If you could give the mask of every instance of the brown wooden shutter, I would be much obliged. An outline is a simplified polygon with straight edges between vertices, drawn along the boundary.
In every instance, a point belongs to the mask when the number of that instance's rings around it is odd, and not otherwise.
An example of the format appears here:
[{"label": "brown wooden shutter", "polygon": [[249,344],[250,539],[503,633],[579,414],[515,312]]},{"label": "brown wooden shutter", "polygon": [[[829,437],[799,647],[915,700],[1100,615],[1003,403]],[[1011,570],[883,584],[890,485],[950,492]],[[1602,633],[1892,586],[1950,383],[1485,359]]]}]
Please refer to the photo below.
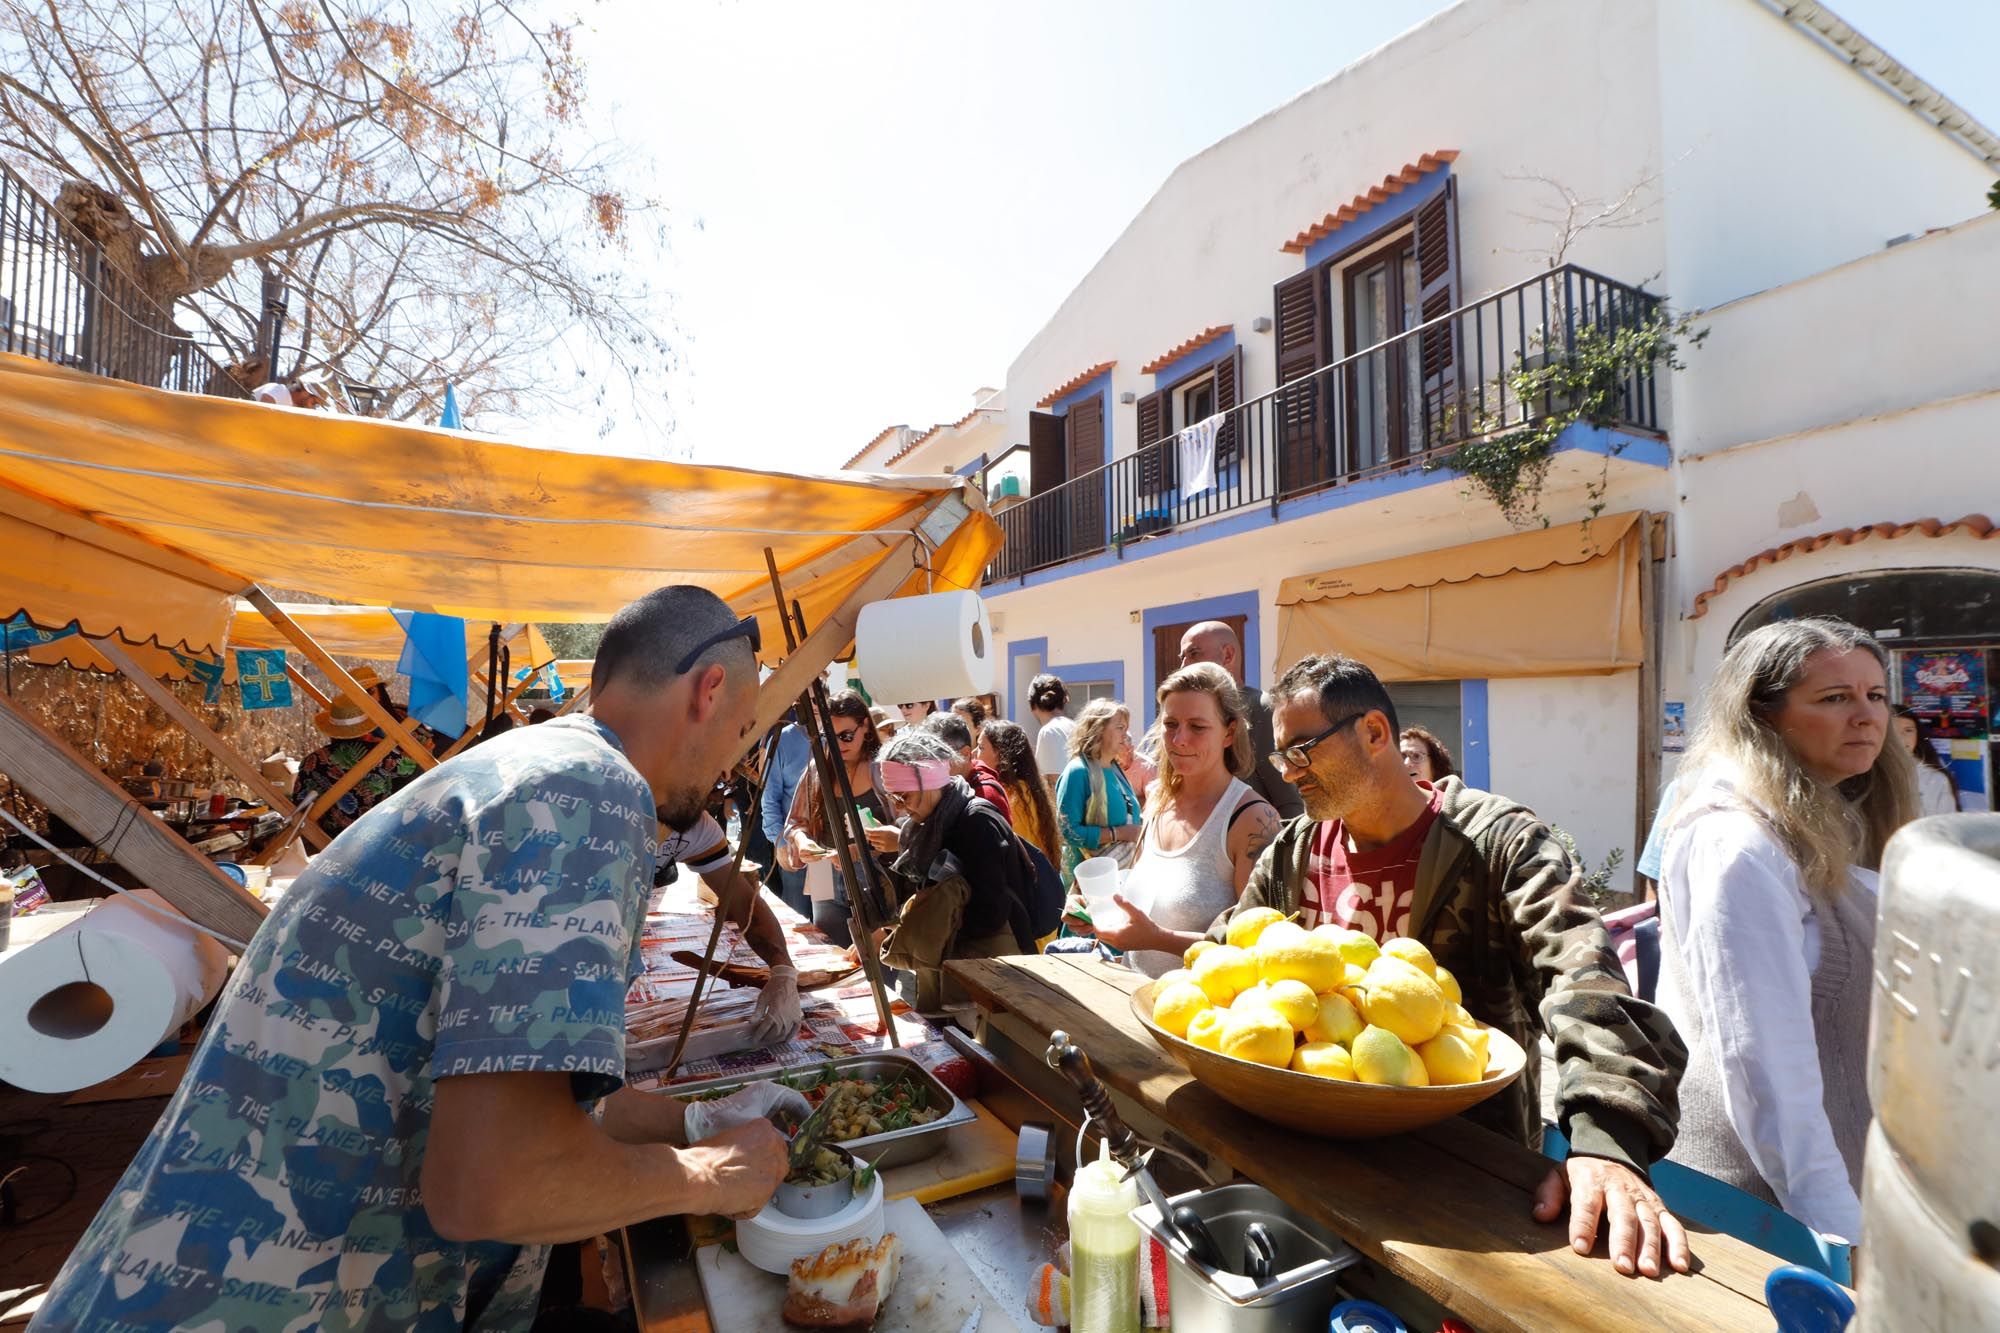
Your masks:
[{"label": "brown wooden shutter", "polygon": [[[1242,351],[1240,347],[1234,349],[1217,362],[1215,368],[1215,405],[1218,413],[1230,413],[1238,404]],[[1218,431],[1215,446],[1215,466],[1218,473],[1237,459],[1238,429],[1234,415],[1227,417]]]},{"label": "brown wooden shutter", "polygon": [[[1459,263],[1454,180],[1447,178],[1443,191],[1417,210],[1414,222],[1415,252],[1419,286],[1418,303],[1420,319],[1427,324],[1457,309],[1460,303],[1458,279]],[[1461,396],[1458,381],[1461,362],[1457,320],[1447,320],[1420,335],[1419,363],[1422,389],[1422,442],[1427,447],[1442,442],[1446,427]]]},{"label": "brown wooden shutter", "polygon": [[1141,497],[1159,496],[1172,489],[1177,483],[1177,457],[1171,442],[1161,443],[1166,438],[1169,410],[1167,390],[1161,390],[1138,400],[1136,409],[1137,491]]},{"label": "brown wooden shutter", "polygon": [[[1328,362],[1328,324],[1324,270],[1315,267],[1275,285],[1274,296],[1278,384],[1282,386],[1304,378]],[[1325,385],[1316,381],[1295,391],[1280,393],[1275,405],[1278,442],[1278,480],[1281,494],[1301,490],[1332,476],[1327,451]]]},{"label": "brown wooden shutter", "polygon": [[1102,395],[1092,394],[1075,402],[1066,415],[1071,500],[1068,507],[1071,539],[1070,556],[1095,551],[1106,544],[1103,408]]},{"label": "brown wooden shutter", "polygon": [[1051,413],[1031,412],[1029,422],[1031,515],[1026,524],[1027,550],[1009,553],[1008,572],[1023,572],[1057,562],[1067,556],[1067,501],[1061,496],[1045,499],[1068,479],[1067,443],[1064,419]]}]

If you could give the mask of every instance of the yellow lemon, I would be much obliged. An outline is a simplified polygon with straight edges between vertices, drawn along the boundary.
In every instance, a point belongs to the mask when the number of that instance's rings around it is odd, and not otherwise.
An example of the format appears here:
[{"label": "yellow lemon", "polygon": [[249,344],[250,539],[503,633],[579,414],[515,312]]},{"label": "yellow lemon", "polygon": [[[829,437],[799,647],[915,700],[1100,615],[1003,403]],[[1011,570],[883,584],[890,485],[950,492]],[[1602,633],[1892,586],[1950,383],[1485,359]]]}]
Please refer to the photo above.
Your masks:
[{"label": "yellow lemon", "polygon": [[1469,1012],[1463,1006],[1461,1001],[1447,1002],[1445,1020],[1447,1024],[1470,1028],[1477,1027],[1477,1022]]},{"label": "yellow lemon", "polygon": [[1460,1029],[1446,1028],[1417,1048],[1431,1085],[1445,1085],[1478,1082],[1483,1076],[1486,1062],[1482,1054],[1462,1036]]},{"label": "yellow lemon", "polygon": [[1363,1000],[1361,1011],[1369,1024],[1385,1029],[1413,1046],[1432,1038],[1443,1024],[1446,1001],[1436,983],[1414,966],[1400,959],[1385,955],[1372,965],[1362,986]]},{"label": "yellow lemon", "polygon": [[1337,989],[1359,986],[1365,980],[1367,968],[1363,966],[1343,962],[1344,971],[1343,977]]},{"label": "yellow lemon", "polygon": [[1196,959],[1204,952],[1217,946],[1217,942],[1209,939],[1200,939],[1188,946],[1183,956],[1183,965],[1187,968],[1192,968]]},{"label": "yellow lemon", "polygon": [[1354,1038],[1351,1048],[1352,1065],[1359,1081],[1372,1084],[1411,1087],[1429,1086],[1428,1071],[1416,1051],[1392,1032],[1371,1024]]},{"label": "yellow lemon", "polygon": [[1264,987],[1264,1003],[1288,1022],[1295,1031],[1303,1032],[1318,1019],[1321,1005],[1320,998],[1306,983],[1295,980],[1279,980]]},{"label": "yellow lemon", "polygon": [[1260,979],[1272,983],[1283,980],[1300,981],[1317,994],[1333,988],[1345,981],[1346,966],[1335,941],[1326,936],[1309,933],[1289,922],[1274,925],[1265,931],[1253,951]]},{"label": "yellow lemon", "polygon": [[1330,1042],[1308,1042],[1294,1050],[1290,1066],[1295,1071],[1319,1077],[1343,1081],[1357,1081],[1350,1053],[1340,1045]]},{"label": "yellow lemon", "polygon": [[1243,1011],[1233,1011],[1223,1032],[1220,1050],[1223,1054],[1250,1062],[1280,1068],[1289,1066],[1295,1043],[1294,1031],[1281,1015],[1266,1007],[1258,1007]]},{"label": "yellow lemon", "polygon": [[1317,1012],[1312,1023],[1304,1029],[1304,1034],[1310,1043],[1350,1043],[1366,1024],[1352,1003],[1337,992],[1316,996]]},{"label": "yellow lemon", "polygon": [[1440,1030],[1440,1035],[1454,1033],[1471,1047],[1479,1057],[1482,1071],[1490,1061],[1490,1030],[1472,1023],[1461,1024],[1449,1021]]},{"label": "yellow lemon", "polygon": [[1156,979],[1156,995],[1172,984],[1183,981],[1192,983],[1196,980],[1191,969],[1183,967],[1170,970]]},{"label": "yellow lemon", "polygon": [[1228,1027],[1229,1016],[1226,1010],[1210,1008],[1197,1013],[1189,1024],[1185,1035],[1190,1044],[1212,1051],[1220,1052],[1224,1033]]},{"label": "yellow lemon", "polygon": [[1372,938],[1364,933],[1333,925],[1323,925],[1314,929],[1326,932],[1334,941],[1344,960],[1365,970],[1381,953],[1381,949]]},{"label": "yellow lemon", "polygon": [[1429,949],[1419,941],[1408,937],[1395,937],[1381,944],[1381,952],[1385,955],[1400,958],[1416,967],[1435,980],[1436,962]]},{"label": "yellow lemon", "polygon": [[1285,919],[1283,914],[1270,907],[1255,907],[1237,913],[1230,918],[1226,931],[1226,944],[1239,949],[1249,949],[1270,925]]},{"label": "yellow lemon", "polygon": [[1226,1006],[1241,992],[1253,986],[1257,980],[1256,966],[1250,954],[1243,949],[1232,946],[1219,946],[1206,951],[1197,958],[1193,967],[1196,981],[1216,1005]]},{"label": "yellow lemon", "polygon": [[1185,1037],[1192,1018],[1212,1007],[1207,994],[1190,980],[1162,986],[1155,993],[1152,1017],[1155,1024],[1172,1035]]},{"label": "yellow lemon", "polygon": [[1456,978],[1448,969],[1441,965],[1436,965],[1434,972],[1434,978],[1447,1000],[1453,1005],[1462,1005],[1462,990]]},{"label": "yellow lemon", "polygon": [[1268,989],[1260,982],[1238,993],[1227,1007],[1233,1011],[1245,1011],[1254,1007],[1268,1007]]}]

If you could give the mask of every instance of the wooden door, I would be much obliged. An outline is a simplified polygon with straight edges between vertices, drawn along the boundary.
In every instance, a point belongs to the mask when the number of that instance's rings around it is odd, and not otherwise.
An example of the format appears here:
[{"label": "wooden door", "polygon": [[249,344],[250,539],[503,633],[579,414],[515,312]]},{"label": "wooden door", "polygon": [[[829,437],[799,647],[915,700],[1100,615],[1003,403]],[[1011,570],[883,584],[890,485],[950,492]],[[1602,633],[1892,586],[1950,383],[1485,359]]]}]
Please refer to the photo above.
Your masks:
[{"label": "wooden door", "polygon": [[[1186,631],[1199,621],[1189,621],[1155,627],[1153,634],[1154,677],[1155,689],[1180,667],[1180,641]],[[1214,618],[1230,626],[1241,646],[1246,631],[1247,614],[1238,614]]]},{"label": "wooden door", "polygon": [[1065,558],[1068,544],[1067,499],[1056,493],[1069,477],[1064,421],[1054,414],[1035,412],[1030,414],[1029,430],[1031,510],[1026,527],[1026,550],[1006,553],[1003,567],[1010,575],[1040,568]]},{"label": "wooden door", "polygon": [[1066,415],[1070,480],[1068,514],[1070,537],[1068,555],[1072,557],[1102,549],[1107,541],[1106,495],[1102,396],[1093,395],[1074,404]]},{"label": "wooden door", "polygon": [[1322,379],[1307,379],[1327,361],[1326,302],[1323,271],[1315,267],[1276,285],[1274,295],[1278,385],[1282,387],[1303,380],[1297,388],[1280,392],[1275,403],[1279,494],[1296,494],[1325,484],[1331,479],[1326,396]]}]

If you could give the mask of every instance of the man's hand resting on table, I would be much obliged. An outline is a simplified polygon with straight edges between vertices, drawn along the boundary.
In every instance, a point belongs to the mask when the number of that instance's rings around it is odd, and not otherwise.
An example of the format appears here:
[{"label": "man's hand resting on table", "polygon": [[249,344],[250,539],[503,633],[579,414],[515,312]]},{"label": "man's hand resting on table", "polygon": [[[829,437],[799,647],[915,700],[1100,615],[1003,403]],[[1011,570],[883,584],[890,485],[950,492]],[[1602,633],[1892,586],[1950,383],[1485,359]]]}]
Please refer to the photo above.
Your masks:
[{"label": "man's hand resting on table", "polygon": [[1660,1277],[1662,1253],[1675,1272],[1690,1272],[1691,1256],[1685,1230],[1643,1177],[1621,1163],[1598,1157],[1574,1156],[1551,1170],[1536,1192],[1532,1216],[1542,1223],[1556,1222],[1568,1200],[1570,1240],[1577,1253],[1588,1255],[1594,1247],[1601,1222],[1608,1225],[1607,1243],[1610,1257],[1621,1274]]}]

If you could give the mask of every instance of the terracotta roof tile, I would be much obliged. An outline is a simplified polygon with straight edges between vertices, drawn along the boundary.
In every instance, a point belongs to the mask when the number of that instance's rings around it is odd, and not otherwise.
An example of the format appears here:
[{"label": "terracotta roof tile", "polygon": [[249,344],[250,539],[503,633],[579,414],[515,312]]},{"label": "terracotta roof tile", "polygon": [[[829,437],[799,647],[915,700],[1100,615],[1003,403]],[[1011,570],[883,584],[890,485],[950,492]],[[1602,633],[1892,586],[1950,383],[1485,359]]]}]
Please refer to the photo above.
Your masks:
[{"label": "terracotta roof tile", "polygon": [[1035,404],[1039,408],[1045,408],[1074,390],[1115,366],[1115,360],[1109,360],[1093,366],[1073,377],[1048,393]]},{"label": "terracotta roof tile", "polygon": [[921,434],[913,437],[908,444],[887,459],[884,463],[894,463],[910,453],[927,441],[946,430],[955,430],[969,423],[983,411],[994,410],[976,407],[955,422],[937,424]]},{"label": "terracotta roof tile", "polygon": [[1303,253],[1314,243],[1354,218],[1363,214],[1414,184],[1430,172],[1454,161],[1459,154],[1456,149],[1441,149],[1423,155],[1414,162],[1407,163],[1398,171],[1384,177],[1381,183],[1358,195],[1304,230],[1280,248],[1287,253]]},{"label": "terracotta roof tile", "polygon": [[1141,373],[1152,375],[1184,356],[1212,343],[1221,337],[1233,331],[1233,325],[1226,324],[1208,328],[1184,341],[1142,366]]},{"label": "terracotta roof tile", "polygon": [[851,468],[871,449],[896,430],[904,428],[900,425],[892,425],[886,427],[868,442],[842,465],[842,469]]},{"label": "terracotta roof tile", "polygon": [[2000,528],[1986,515],[1972,514],[1948,523],[1932,517],[1905,523],[1883,522],[1857,528],[1845,528],[1815,535],[1765,549],[1722,572],[1708,589],[1697,595],[1687,620],[1699,618],[1705,614],[1709,600],[1723,592],[1732,581],[1764,566],[1778,563],[1795,555],[1812,553],[1830,546],[1850,546],[1872,538],[1891,540],[1909,535],[1937,538],[1962,530],[1982,540],[1992,540],[2000,536]]}]

